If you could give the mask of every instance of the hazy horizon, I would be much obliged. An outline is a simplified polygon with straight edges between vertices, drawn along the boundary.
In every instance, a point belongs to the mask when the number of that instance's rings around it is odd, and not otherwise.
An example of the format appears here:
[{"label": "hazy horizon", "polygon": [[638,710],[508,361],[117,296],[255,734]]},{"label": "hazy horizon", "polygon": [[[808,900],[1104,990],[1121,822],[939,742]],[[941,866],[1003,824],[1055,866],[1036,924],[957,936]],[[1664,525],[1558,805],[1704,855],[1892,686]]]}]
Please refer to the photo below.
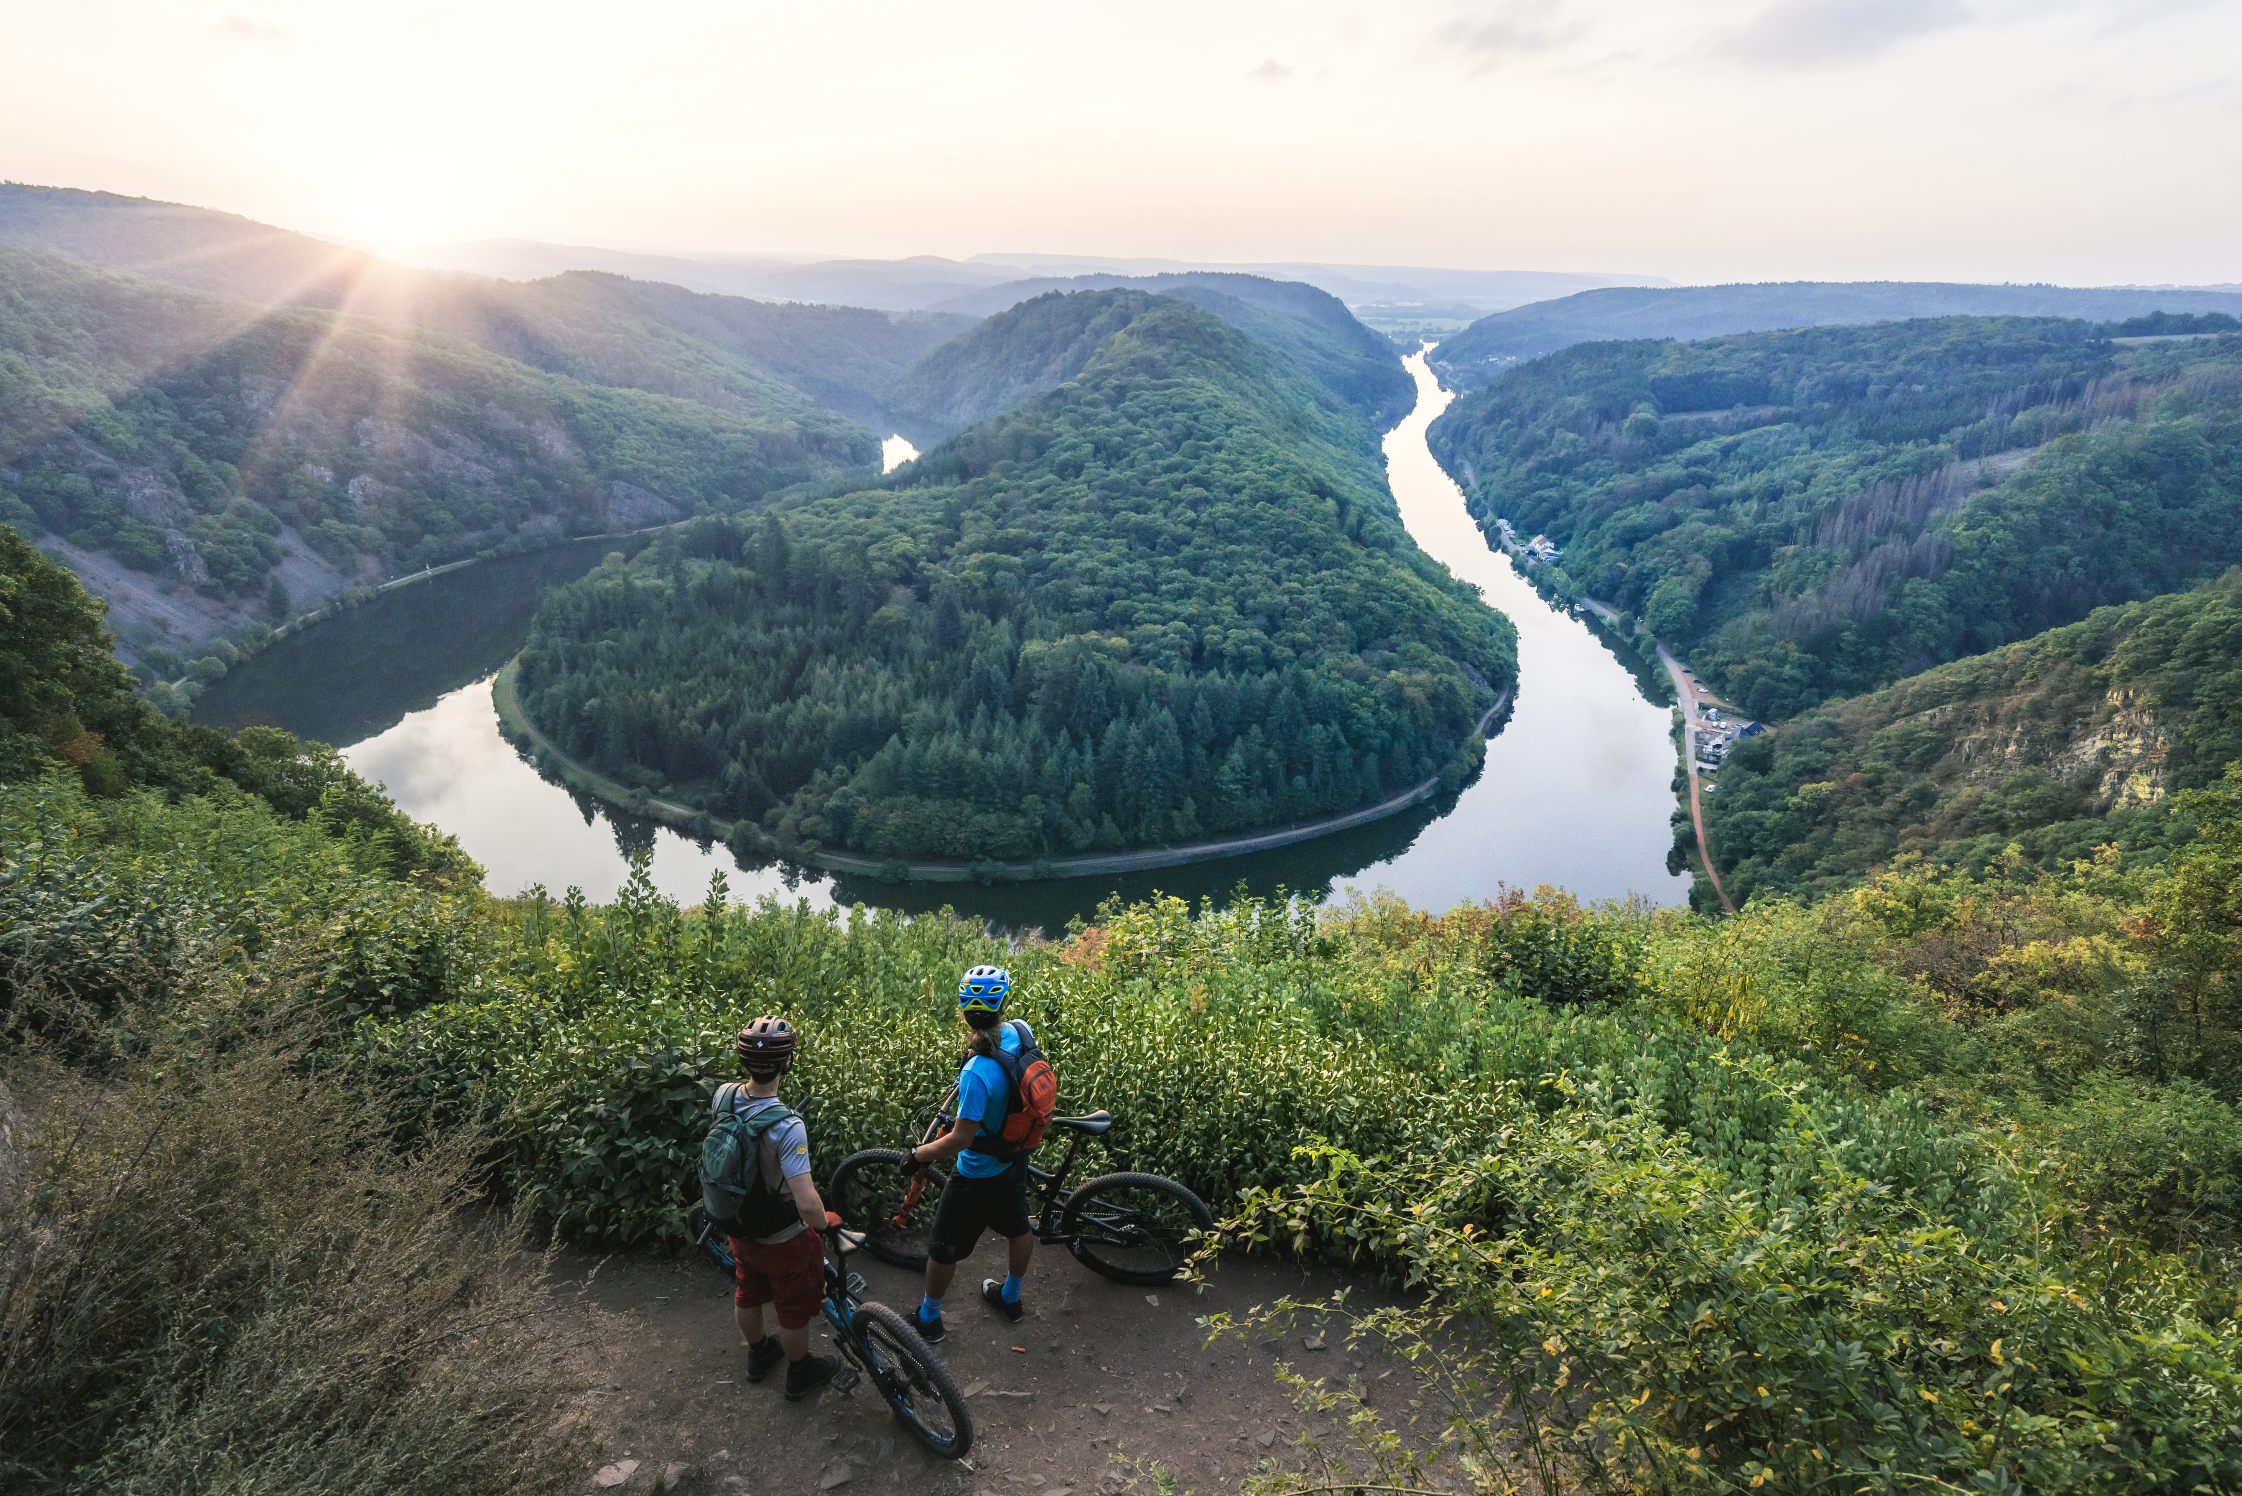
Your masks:
[{"label": "hazy horizon", "polygon": [[982,1],[940,13],[884,3],[842,12],[682,3],[621,18],[607,7],[498,0],[404,13],[285,0],[229,0],[241,10],[99,0],[12,11],[0,31],[20,67],[0,105],[0,176],[216,207],[281,226],[388,247],[511,239],[645,254],[889,259],[1003,254],[1625,274],[1691,283],[1810,279],[2186,285],[2242,281],[2242,204],[2218,189],[2242,114],[2231,58],[2242,33],[2242,1],[1802,0],[1500,0],[1487,4],[1134,7],[1124,16]]}]

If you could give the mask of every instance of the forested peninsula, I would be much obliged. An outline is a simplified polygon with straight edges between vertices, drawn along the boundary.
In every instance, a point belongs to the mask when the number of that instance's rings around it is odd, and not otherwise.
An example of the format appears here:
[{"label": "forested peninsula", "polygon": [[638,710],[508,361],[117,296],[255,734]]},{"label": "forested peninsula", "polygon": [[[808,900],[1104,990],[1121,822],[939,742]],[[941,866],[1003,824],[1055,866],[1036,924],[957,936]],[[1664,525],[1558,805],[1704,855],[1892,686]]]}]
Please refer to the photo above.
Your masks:
[{"label": "forested peninsula", "polygon": [[745,518],[708,518],[547,598],[518,664],[522,707],[566,751],[614,777],[761,828],[784,849],[845,849],[889,860],[1031,858],[1168,843],[1352,811],[1435,774],[1460,784],[1484,752],[1476,727],[1516,668],[1513,629],[1409,540],[1387,487],[1371,422],[1294,360],[1192,305],[1130,289],[1043,299],[975,330],[982,346],[1015,346],[1014,368],[1068,363],[1085,332],[1097,342],[1065,382],[953,438],[882,482]]},{"label": "forested peninsula", "polygon": [[1429,437],[1484,526],[1507,518],[1521,534],[1545,531],[1565,553],[1537,579],[1556,596],[1593,595],[1634,616],[1751,716],[1775,719],[2083,618],[2090,610],[2181,590],[2242,560],[2242,336],[2170,337],[2170,333],[2043,318],[1958,317],[1670,342],[1590,342],[1532,361],[1457,401]]}]

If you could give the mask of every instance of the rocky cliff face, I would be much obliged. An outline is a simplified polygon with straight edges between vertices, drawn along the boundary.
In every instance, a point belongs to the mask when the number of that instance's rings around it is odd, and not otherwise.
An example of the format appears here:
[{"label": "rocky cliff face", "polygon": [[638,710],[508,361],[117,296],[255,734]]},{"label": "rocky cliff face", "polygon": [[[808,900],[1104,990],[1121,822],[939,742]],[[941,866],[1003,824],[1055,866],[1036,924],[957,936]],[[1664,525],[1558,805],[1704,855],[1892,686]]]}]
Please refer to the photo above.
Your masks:
[{"label": "rocky cliff face", "polygon": [[2156,707],[2139,686],[2127,684],[2112,687],[2082,715],[2063,720],[2040,720],[2025,724],[1986,724],[1970,704],[1958,703],[1931,709],[1912,719],[1953,739],[1947,779],[1957,785],[1990,790],[2025,769],[2037,769],[2055,781],[2083,788],[2086,802],[2095,813],[2154,805],[2165,796],[2169,737],[2158,721]]}]

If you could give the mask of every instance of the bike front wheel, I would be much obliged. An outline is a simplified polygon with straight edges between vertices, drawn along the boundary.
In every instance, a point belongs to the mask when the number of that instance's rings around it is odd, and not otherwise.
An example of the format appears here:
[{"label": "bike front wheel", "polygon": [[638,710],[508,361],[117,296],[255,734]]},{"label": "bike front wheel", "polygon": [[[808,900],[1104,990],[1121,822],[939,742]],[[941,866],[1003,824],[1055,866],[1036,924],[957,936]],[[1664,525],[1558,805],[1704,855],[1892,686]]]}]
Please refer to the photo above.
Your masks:
[{"label": "bike front wheel", "polygon": [[1195,1193],[1173,1179],[1142,1173],[1117,1173],[1092,1179],[1073,1192],[1062,1219],[1061,1232],[1077,1259],[1099,1275],[1123,1284],[1149,1286],[1172,1281],[1190,1255],[1189,1238],[1214,1226],[1211,1212]]},{"label": "bike front wheel", "polygon": [[898,1150],[873,1149],[850,1155],[840,1163],[830,1181],[831,1203],[851,1230],[863,1233],[865,1249],[881,1261],[908,1269],[922,1269],[926,1263],[929,1235],[946,1176],[930,1168],[913,1175],[905,1172],[906,1155]]},{"label": "bike front wheel", "polygon": [[958,1459],[970,1450],[974,1430],[963,1399],[945,1367],[905,1319],[883,1304],[862,1302],[853,1308],[854,1337],[872,1378],[905,1428],[931,1452],[946,1459]]}]

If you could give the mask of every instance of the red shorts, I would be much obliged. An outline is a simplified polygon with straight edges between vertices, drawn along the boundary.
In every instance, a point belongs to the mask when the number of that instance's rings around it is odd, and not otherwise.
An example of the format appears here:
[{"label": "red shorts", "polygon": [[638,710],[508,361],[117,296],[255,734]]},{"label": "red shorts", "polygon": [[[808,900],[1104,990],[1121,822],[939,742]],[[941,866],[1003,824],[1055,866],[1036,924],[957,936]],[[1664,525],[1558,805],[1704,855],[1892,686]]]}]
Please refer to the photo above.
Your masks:
[{"label": "red shorts", "polygon": [[780,1328],[790,1330],[803,1328],[818,1313],[823,1294],[825,1261],[822,1236],[806,1229],[781,1245],[769,1245],[733,1238],[729,1242],[736,1266],[735,1304],[748,1308],[773,1303]]}]

